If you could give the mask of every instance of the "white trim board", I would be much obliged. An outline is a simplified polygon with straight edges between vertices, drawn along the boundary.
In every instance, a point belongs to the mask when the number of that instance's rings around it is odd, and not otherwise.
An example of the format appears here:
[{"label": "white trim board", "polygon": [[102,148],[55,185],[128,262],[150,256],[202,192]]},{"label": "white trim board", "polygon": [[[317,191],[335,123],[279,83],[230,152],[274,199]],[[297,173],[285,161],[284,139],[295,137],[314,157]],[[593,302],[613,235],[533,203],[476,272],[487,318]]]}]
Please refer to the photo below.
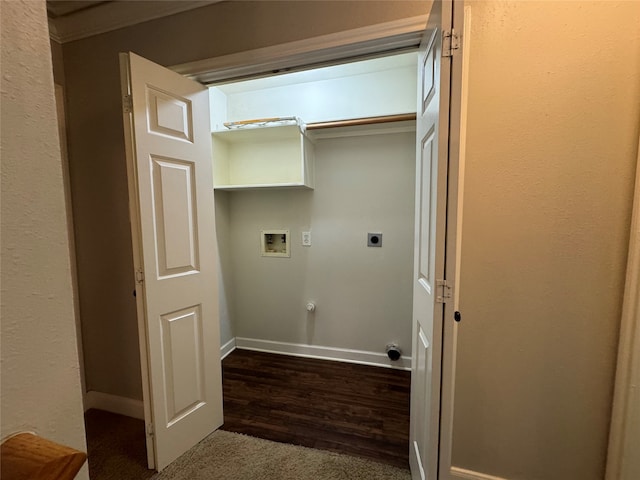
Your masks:
[{"label": "white trim board", "polygon": [[637,478],[640,467],[640,463],[637,459],[637,451],[640,444],[640,141],[639,139],[635,189],[625,287],[623,302],[615,385],[606,473],[605,480],[629,480]]},{"label": "white trim board", "polygon": [[220,347],[221,355],[221,360],[223,360],[232,352],[236,349],[236,339],[235,337],[230,340]]},{"label": "white trim board", "polygon": [[505,478],[481,473],[470,470],[464,469],[457,467],[451,467],[450,480],[506,480]]},{"label": "white trim board", "polygon": [[423,15],[310,38],[267,47],[176,65],[169,67],[174,71],[205,84],[251,77],[267,73],[272,76],[274,71],[285,69],[298,70],[311,65],[315,67],[344,62],[358,57],[371,56],[380,56],[386,52],[399,52],[418,46],[424,31],[427,16]]},{"label": "white trim board", "polygon": [[236,337],[236,348],[241,349],[296,356],[302,357],[345,362],[381,367],[407,370],[411,370],[411,357],[403,356],[396,362],[391,361],[386,354],[382,353],[331,347],[280,342],[266,340]]},{"label": "white trim board", "polygon": [[144,420],[143,401],[104,393],[95,391],[88,391],[84,397],[84,410],[86,411],[93,408],[138,419]]}]

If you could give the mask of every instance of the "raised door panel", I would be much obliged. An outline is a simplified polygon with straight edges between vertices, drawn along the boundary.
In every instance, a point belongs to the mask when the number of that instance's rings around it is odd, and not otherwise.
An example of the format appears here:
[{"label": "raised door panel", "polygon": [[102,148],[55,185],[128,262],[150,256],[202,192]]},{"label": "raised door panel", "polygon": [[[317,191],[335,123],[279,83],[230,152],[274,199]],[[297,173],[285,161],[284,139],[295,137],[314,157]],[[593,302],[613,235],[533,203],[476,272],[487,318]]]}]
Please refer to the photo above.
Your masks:
[{"label": "raised door panel", "polygon": [[166,92],[152,86],[147,86],[147,103],[149,107],[147,119],[149,133],[184,141],[193,142],[193,123],[192,102],[177,95]]},{"label": "raised door panel", "polygon": [[434,131],[432,127],[421,140],[420,156],[417,171],[418,180],[419,214],[419,223],[418,228],[419,234],[417,247],[419,256],[418,283],[425,291],[428,296],[433,292],[433,271],[432,267],[433,247],[433,204],[432,200],[433,182],[437,179],[435,169],[437,165],[433,158],[434,142]]},{"label": "raised door panel", "polygon": [[165,386],[166,410],[165,420],[167,428],[205,404],[204,375],[204,365],[201,306],[197,305],[161,316],[163,345],[162,351]]},{"label": "raised door panel", "polygon": [[413,421],[420,425],[424,425],[425,428],[416,431],[415,436],[412,440],[412,449],[415,456],[418,469],[419,479],[424,480],[426,476],[425,472],[427,468],[426,461],[428,454],[426,447],[428,444],[429,420],[428,414],[429,394],[428,374],[429,364],[429,343],[426,334],[418,321],[416,341],[414,345],[413,355],[415,360],[414,374],[417,378],[412,387],[412,393],[415,397],[418,403],[422,404],[425,408],[417,409]]},{"label": "raised door panel", "polygon": [[197,207],[195,187],[195,166],[193,162],[151,155],[151,167],[153,179],[152,192],[154,203],[154,217],[158,278],[162,279],[173,275],[177,275],[199,271],[199,251],[197,221]]}]

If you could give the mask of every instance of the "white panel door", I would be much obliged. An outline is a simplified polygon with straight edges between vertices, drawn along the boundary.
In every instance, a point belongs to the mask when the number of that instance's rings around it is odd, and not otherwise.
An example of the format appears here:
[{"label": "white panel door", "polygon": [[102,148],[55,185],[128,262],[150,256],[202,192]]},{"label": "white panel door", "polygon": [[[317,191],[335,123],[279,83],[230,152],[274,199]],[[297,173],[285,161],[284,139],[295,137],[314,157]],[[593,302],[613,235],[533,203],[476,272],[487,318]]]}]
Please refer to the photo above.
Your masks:
[{"label": "white panel door", "polygon": [[123,95],[132,99],[125,102],[124,115],[127,141],[131,221],[136,271],[140,342],[144,384],[145,416],[148,429],[147,445],[155,451],[155,456],[148,452],[150,466],[160,470],[221,425],[223,420],[216,263],[213,186],[208,92],[204,86],[129,52],[121,55]]},{"label": "white panel door", "polygon": [[410,445],[410,463],[413,480],[434,480],[438,477],[442,351],[444,309],[443,304],[446,288],[443,284],[445,268],[445,248],[447,213],[447,195],[449,80],[448,59],[442,59],[442,2],[436,1],[432,6],[426,32],[420,50],[418,69],[418,97],[416,139],[416,206],[414,252],[413,346],[412,367]]}]

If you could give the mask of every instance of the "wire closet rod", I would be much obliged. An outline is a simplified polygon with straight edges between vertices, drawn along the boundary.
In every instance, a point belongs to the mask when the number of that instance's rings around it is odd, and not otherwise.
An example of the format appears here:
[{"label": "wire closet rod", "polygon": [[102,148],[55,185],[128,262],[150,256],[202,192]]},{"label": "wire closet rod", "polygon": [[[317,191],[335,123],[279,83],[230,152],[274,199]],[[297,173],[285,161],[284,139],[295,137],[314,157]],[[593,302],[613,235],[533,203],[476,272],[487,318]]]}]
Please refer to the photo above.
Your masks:
[{"label": "wire closet rod", "polygon": [[306,130],[313,130],[331,128],[377,124],[416,120],[416,113],[409,113],[407,114],[389,115],[372,117],[324,122],[310,123],[306,125]]}]

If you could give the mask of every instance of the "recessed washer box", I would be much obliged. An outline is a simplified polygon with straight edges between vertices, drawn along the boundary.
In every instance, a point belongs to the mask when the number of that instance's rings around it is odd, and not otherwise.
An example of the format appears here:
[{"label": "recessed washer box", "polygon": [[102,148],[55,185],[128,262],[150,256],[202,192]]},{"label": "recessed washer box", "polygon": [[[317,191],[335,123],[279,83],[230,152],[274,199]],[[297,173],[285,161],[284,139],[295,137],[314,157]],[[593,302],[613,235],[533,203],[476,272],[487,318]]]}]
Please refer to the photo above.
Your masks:
[{"label": "recessed washer box", "polygon": [[290,247],[289,249],[290,240],[289,229],[269,229],[267,230],[261,230],[261,256],[270,257],[290,257]]}]

